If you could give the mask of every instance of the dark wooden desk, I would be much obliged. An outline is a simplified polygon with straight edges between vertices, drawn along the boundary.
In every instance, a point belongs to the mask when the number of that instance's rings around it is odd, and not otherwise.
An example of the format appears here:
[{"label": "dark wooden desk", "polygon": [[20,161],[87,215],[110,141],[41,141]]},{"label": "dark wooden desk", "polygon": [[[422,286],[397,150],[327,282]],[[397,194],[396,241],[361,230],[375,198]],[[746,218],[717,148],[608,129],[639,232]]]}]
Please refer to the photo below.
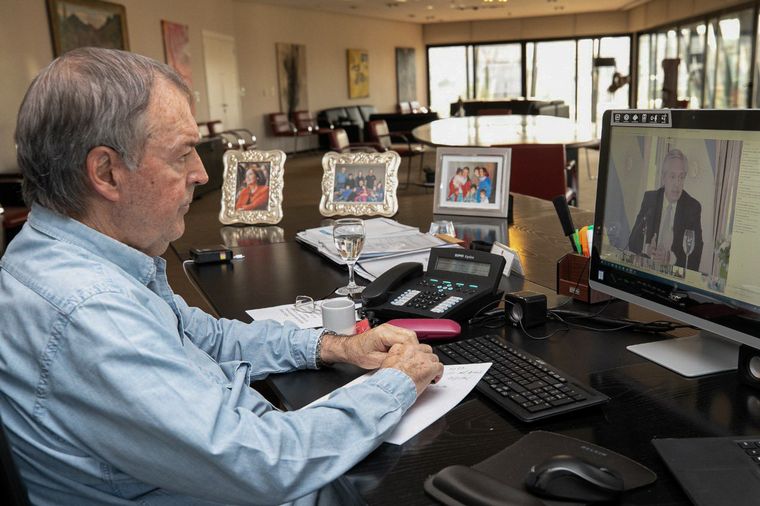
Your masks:
[{"label": "dark wooden desk", "polygon": [[[410,505],[435,503],[423,492],[422,482],[430,475],[451,464],[473,465],[516,441],[531,430],[548,430],[599,444],[634,459],[654,470],[660,476],[653,486],[625,495],[622,504],[659,505],[690,504],[687,498],[663,464],[650,442],[653,437],[684,437],[760,434],[760,394],[739,384],[735,374],[725,373],[698,379],[686,379],[625,350],[627,345],[655,340],[653,336],[628,332],[600,333],[578,329],[558,333],[546,340],[534,340],[512,327],[498,330],[467,328],[465,336],[494,332],[608,395],[612,400],[606,405],[529,425],[519,422],[477,393],[470,394],[461,404],[402,446],[384,444],[346,474],[346,479],[367,504]],[[247,258],[227,266],[209,265],[190,267],[189,272],[222,316],[248,320],[244,309],[291,302],[297,294],[321,295],[344,281],[345,273],[296,243],[286,242],[238,248]],[[548,293],[550,307],[561,299],[551,294],[555,260],[568,248],[556,222],[550,224],[550,203],[528,198],[515,201],[515,224],[508,231],[511,244],[524,251],[528,281],[514,276],[504,280],[502,287],[508,290],[528,289]],[[303,371],[270,377],[270,383],[287,409],[295,409],[347,382],[359,372],[354,368],[341,366],[321,371]],[[605,310],[605,315],[626,316],[642,320],[654,318],[651,313],[616,301]],[[559,324],[549,323],[532,331],[537,334],[552,332]]]}]

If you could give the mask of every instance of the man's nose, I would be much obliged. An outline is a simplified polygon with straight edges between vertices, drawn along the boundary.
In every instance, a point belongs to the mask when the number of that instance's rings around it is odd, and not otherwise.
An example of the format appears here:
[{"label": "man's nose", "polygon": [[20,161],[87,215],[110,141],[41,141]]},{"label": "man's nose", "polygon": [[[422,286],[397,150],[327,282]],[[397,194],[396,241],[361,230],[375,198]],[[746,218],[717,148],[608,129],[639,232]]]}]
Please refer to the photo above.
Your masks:
[{"label": "man's nose", "polygon": [[194,164],[191,170],[190,177],[190,183],[196,185],[203,185],[207,183],[209,179],[208,175],[202,162],[199,156],[196,152],[193,160]]}]

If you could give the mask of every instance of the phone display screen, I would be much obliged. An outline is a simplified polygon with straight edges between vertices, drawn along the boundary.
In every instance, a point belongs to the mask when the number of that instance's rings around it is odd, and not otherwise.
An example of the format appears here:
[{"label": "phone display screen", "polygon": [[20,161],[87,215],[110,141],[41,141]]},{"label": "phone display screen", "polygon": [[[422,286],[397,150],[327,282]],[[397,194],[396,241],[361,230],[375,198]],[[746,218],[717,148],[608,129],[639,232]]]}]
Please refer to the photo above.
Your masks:
[{"label": "phone display screen", "polygon": [[438,257],[433,270],[439,271],[452,272],[477,276],[486,277],[488,276],[490,272],[491,264],[471,261],[461,260],[445,257]]}]

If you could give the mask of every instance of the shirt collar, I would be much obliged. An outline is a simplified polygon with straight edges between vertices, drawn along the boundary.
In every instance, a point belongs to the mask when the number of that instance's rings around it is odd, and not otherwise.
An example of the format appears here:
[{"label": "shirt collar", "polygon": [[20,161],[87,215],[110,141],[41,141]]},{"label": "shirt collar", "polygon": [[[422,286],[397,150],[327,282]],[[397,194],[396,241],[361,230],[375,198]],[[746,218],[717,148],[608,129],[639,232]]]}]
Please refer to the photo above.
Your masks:
[{"label": "shirt collar", "polygon": [[165,260],[160,257],[151,257],[88,226],[72,218],[57,213],[37,204],[33,204],[28,221],[29,225],[38,231],[61,241],[75,245],[98,257],[119,267],[142,283],[146,285],[155,279],[157,272],[165,272]]}]

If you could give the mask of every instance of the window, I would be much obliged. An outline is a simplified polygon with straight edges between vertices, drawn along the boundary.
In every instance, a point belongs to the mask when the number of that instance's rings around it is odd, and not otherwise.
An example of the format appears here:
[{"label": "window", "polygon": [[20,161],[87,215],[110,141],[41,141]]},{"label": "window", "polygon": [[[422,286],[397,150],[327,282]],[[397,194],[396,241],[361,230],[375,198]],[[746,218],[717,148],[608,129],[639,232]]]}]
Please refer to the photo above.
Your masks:
[{"label": "window", "polygon": [[485,45],[475,46],[475,98],[482,99],[502,99],[522,96],[522,74],[521,43]]},{"label": "window", "polygon": [[527,79],[528,97],[546,100],[562,100],[570,106],[570,117],[575,118],[576,62],[576,40],[571,40],[527,43],[526,47],[527,61]]},{"label": "window", "polygon": [[628,77],[631,71],[630,58],[631,36],[519,42],[512,43],[463,45],[428,48],[430,105],[440,116],[448,116],[458,99],[494,100],[524,97],[541,100],[562,101],[568,105],[570,118],[585,122],[599,120],[604,110],[614,107],[629,108],[629,92]]},{"label": "window", "polygon": [[442,116],[448,116],[451,103],[455,103],[459,98],[466,99],[470,98],[469,90],[467,46],[449,46],[447,47],[434,47],[428,49],[428,60],[430,95],[430,107]]}]

